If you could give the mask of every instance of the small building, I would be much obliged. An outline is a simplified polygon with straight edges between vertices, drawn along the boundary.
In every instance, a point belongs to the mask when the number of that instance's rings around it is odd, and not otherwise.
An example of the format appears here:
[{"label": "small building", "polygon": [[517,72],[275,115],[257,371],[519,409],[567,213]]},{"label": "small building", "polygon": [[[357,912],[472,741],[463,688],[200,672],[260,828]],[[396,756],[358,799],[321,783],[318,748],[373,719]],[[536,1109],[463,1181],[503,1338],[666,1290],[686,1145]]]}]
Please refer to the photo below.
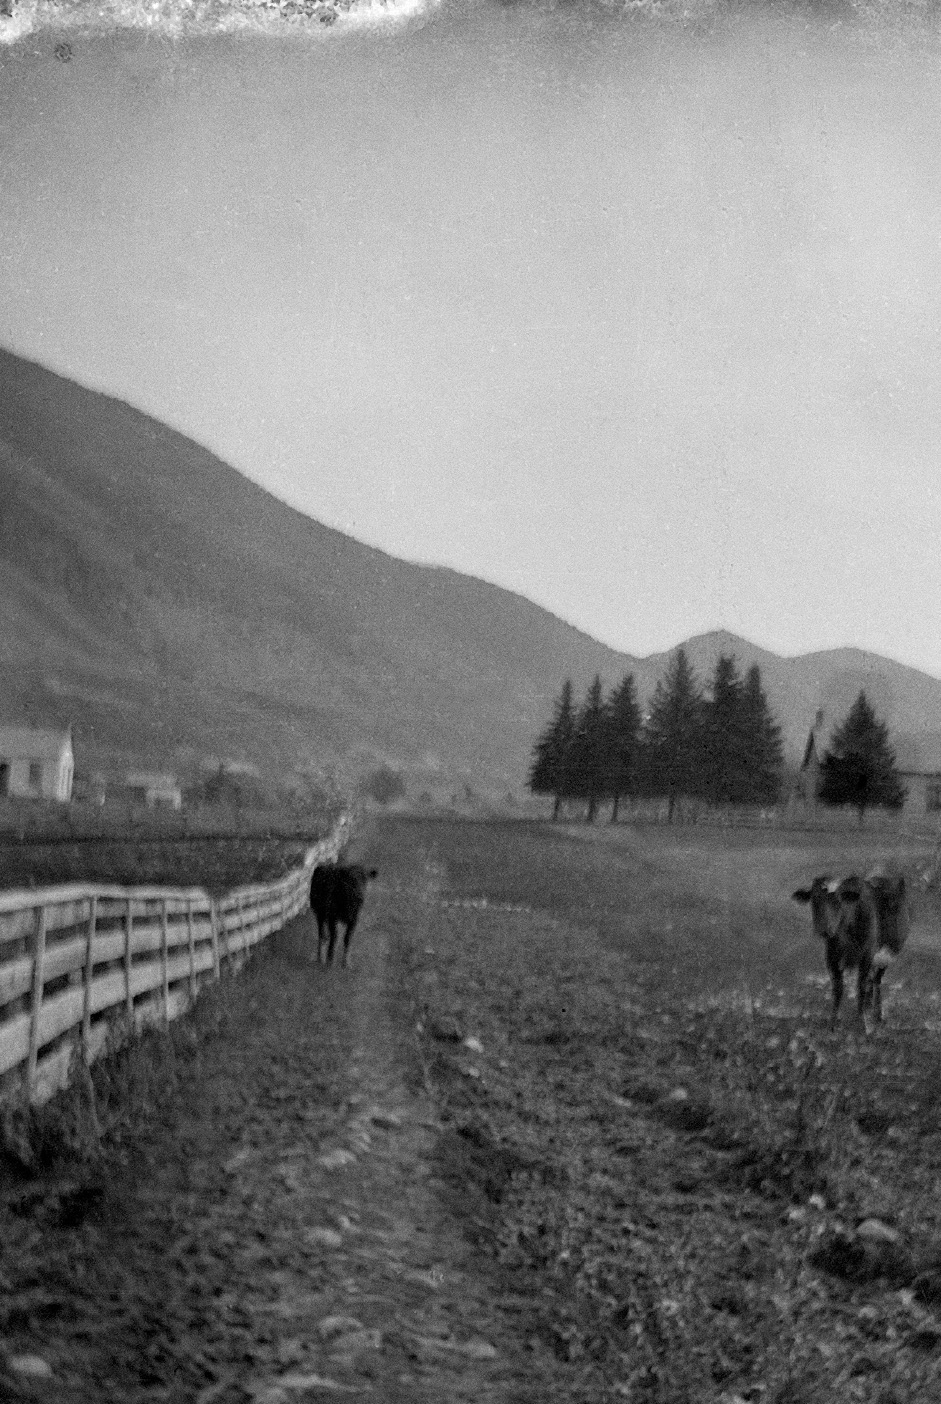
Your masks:
[{"label": "small building", "polygon": [[70,726],[64,730],[47,729],[26,725],[0,725],[0,797],[43,799],[65,802],[71,800],[74,771],[74,758]]},{"label": "small building", "polygon": [[[893,739],[897,772],[906,792],[901,812],[906,818],[941,817],[941,736],[934,734],[920,735],[906,734]],[[796,797],[808,807],[817,804],[821,780],[822,754],[826,749],[818,740],[823,715],[819,712],[817,719],[808,736],[795,790]]]},{"label": "small building", "polygon": [[167,808],[178,810],[182,807],[183,798],[181,788],[175,776],[165,774],[131,773],[126,776],[123,788],[128,797],[134,802],[150,808]]},{"label": "small building", "polygon": [[795,788],[795,797],[806,806],[814,806],[817,802],[821,780],[822,753],[824,749],[818,741],[825,715],[821,709],[817,711],[813,725],[809,731]]},{"label": "small building", "polygon": [[904,815],[916,817],[941,817],[941,737],[934,733],[920,736],[907,736],[900,738],[896,747],[897,769],[907,792],[903,810]]},{"label": "small building", "polygon": [[816,803],[820,785],[821,761],[816,739],[815,733],[812,729],[808,736],[796,785],[797,797],[807,804],[812,805]]}]

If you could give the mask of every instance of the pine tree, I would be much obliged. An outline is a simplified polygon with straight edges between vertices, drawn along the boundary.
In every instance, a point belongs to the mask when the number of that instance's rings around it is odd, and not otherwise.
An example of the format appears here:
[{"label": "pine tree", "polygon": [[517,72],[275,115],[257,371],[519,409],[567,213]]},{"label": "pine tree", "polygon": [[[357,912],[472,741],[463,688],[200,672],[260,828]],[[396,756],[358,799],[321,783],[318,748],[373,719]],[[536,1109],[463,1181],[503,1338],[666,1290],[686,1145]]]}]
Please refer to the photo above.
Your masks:
[{"label": "pine tree", "polygon": [[744,686],[745,743],[748,756],[748,802],[773,805],[779,798],[782,780],[784,759],[781,729],[774,719],[762,687],[759,665],[753,665],[748,671]]},{"label": "pine tree", "polygon": [[527,785],[534,794],[554,796],[553,819],[557,819],[561,800],[570,792],[570,775],[571,751],[575,728],[575,718],[571,681],[567,679],[555,704],[553,718],[535,744]]},{"label": "pine tree", "polygon": [[622,796],[635,793],[638,788],[640,753],[641,717],[633,674],[627,674],[618,687],[613,690],[608,702],[609,749],[609,789],[613,800],[611,822],[617,823],[619,803]]},{"label": "pine tree", "polygon": [[741,803],[747,798],[749,761],[746,722],[745,691],[733,656],[721,655],[716,662],[711,688],[712,697],[705,704],[703,714],[703,759],[702,782],[703,791],[713,805]]},{"label": "pine tree", "polygon": [[861,825],[866,809],[876,805],[894,809],[902,806],[906,792],[897,771],[895,756],[890,744],[886,724],[878,720],[862,690],[842,725],[834,731],[821,766],[822,781],[819,796],[823,802],[832,805],[851,805],[857,809]]},{"label": "pine tree", "polygon": [[652,794],[666,795],[668,802],[668,822],[672,823],[677,799],[682,795],[694,795],[702,792],[703,726],[703,697],[684,649],[680,648],[676,652],[664,678],[658,681],[644,730],[643,763],[645,788]]},{"label": "pine tree", "polygon": [[592,823],[596,815],[598,803],[608,793],[610,768],[608,711],[603,699],[601,678],[597,674],[577,715],[571,753],[571,793],[588,801],[587,820]]}]

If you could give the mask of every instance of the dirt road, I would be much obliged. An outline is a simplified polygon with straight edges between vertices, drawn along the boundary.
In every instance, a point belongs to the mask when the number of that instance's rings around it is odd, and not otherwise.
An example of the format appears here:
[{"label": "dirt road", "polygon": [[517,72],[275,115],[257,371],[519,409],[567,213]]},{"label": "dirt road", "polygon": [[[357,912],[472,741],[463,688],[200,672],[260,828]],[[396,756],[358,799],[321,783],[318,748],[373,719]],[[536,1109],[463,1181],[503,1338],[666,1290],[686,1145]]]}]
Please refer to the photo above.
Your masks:
[{"label": "dirt road", "polygon": [[405,936],[419,940],[434,908],[435,872],[388,870],[369,896],[349,971],[316,967],[311,918],[297,919],[197,1020],[191,1048],[178,1058],[175,1090],[79,1183],[73,1171],[9,1188],[4,1211],[0,1303],[5,1371],[0,1378],[1,1397],[63,1401],[184,1401],[271,1404],[334,1397],[451,1404],[548,1399],[552,1388],[540,1380],[549,1369],[525,1346],[515,1302],[505,1301],[446,1205],[435,1149],[441,1128],[422,1081],[407,990],[397,976],[396,945]]}]

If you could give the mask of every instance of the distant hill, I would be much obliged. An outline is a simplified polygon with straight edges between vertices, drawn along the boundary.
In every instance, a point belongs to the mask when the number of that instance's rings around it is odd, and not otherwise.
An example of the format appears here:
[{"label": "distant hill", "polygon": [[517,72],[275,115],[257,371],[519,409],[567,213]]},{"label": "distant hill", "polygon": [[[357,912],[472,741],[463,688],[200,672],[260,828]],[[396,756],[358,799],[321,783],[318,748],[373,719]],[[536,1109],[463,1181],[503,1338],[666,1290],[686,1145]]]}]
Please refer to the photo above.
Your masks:
[{"label": "distant hill", "polygon": [[[0,653],[0,719],[73,724],[78,765],[112,771],[127,765],[190,770],[207,757],[232,757],[281,775],[301,767],[353,778],[384,762],[406,769],[418,790],[469,785],[485,794],[500,794],[523,784],[534,734],[544,725],[564,677],[571,677],[580,693],[598,671],[609,686],[633,670],[643,697],[651,693],[669,655],[638,659],[608,648],[520,596],[457,572],[407,563],[372,549],[289,508],[193,441],[122,402],[89,390],[8,352],[0,352]],[[743,667],[757,661],[794,758],[819,707],[836,722],[863,685],[893,726],[906,733],[941,732],[941,681],[876,656],[843,649],[787,660],[721,632],[687,641],[693,663],[706,678],[720,650],[735,653]]]}]

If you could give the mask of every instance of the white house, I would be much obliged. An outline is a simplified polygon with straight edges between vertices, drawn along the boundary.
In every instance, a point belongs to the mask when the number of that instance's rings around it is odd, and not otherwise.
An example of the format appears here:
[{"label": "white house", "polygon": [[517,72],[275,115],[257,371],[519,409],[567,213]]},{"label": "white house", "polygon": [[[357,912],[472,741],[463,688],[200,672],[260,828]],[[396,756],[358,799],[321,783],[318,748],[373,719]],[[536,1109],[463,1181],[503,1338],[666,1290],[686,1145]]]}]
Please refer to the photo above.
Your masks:
[{"label": "white house", "polygon": [[0,723],[0,797],[16,797],[54,800],[67,802],[71,799],[74,769],[71,729],[53,730],[23,725],[7,725]]},{"label": "white house", "polygon": [[182,790],[175,777],[167,774],[134,773],[126,775],[125,788],[133,801],[152,808],[161,807],[179,810],[182,806]]}]

